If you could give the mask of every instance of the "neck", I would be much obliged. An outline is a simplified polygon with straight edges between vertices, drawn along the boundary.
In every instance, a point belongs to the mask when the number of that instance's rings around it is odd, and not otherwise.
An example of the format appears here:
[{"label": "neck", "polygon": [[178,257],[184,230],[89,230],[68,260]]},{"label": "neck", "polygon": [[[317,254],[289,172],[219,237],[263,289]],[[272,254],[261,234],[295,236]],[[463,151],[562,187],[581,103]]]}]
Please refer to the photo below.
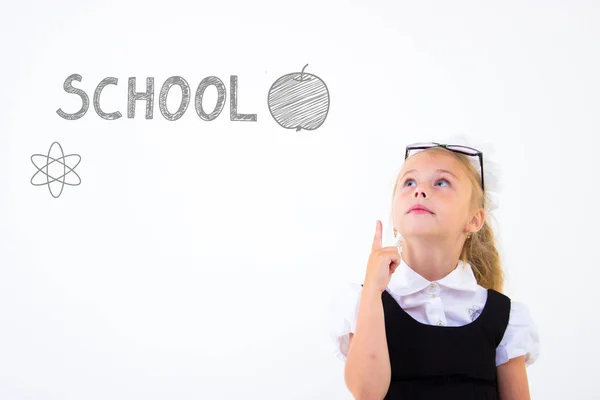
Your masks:
[{"label": "neck", "polygon": [[420,275],[429,281],[434,281],[442,279],[456,268],[458,263],[463,244],[446,240],[442,242],[436,237],[416,237],[409,240],[404,239],[402,245],[402,258],[408,266]]}]

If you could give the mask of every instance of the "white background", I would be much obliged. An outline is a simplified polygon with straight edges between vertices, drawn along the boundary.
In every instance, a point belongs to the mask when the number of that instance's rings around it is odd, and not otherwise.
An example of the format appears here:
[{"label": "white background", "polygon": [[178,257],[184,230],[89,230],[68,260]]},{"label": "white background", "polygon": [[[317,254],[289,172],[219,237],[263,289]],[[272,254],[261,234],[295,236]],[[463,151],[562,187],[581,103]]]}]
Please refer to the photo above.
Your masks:
[{"label": "white background", "polygon": [[[334,356],[328,333],[327,305],[341,283],[362,280],[377,218],[384,222],[385,242],[392,243],[389,215],[392,185],[408,143],[462,134],[494,144],[496,161],[502,166],[504,187],[497,213],[499,246],[507,275],[507,295],[528,305],[539,330],[543,349],[539,360],[528,369],[532,399],[597,398],[598,329],[598,146],[600,6],[594,1],[417,2],[233,1],[118,1],[101,3],[84,1],[37,1],[2,2],[0,27],[2,33],[0,151],[0,400],[179,399],[351,399],[343,380],[343,363]],[[300,71],[303,66],[326,82],[332,103],[325,123],[315,131],[284,130],[271,118],[266,99],[271,83],[284,74]],[[181,120],[166,121],[157,106],[161,83],[174,74],[186,78],[193,92],[202,79],[213,74],[226,83],[227,97],[223,113],[211,123],[199,119],[191,103]],[[53,198],[46,187],[29,183],[36,170],[29,157],[44,153],[57,140],[66,154],[81,154],[80,186],[65,186],[60,198]],[[78,111],[80,99],[63,91],[63,81],[74,72],[83,76],[82,81],[72,83],[92,97],[97,84],[106,77],[117,77],[119,85],[105,88],[101,102],[106,112],[120,111],[124,117],[113,121],[102,120],[91,107],[77,122],[60,119],[55,110]],[[144,120],[144,101],[137,102],[135,119],[127,119],[127,79],[134,75],[142,92],[147,77],[155,77],[154,119]],[[238,75],[238,113],[257,113],[257,122],[234,122],[229,119],[229,75]],[[168,95],[171,112],[179,105],[177,86]]]}]

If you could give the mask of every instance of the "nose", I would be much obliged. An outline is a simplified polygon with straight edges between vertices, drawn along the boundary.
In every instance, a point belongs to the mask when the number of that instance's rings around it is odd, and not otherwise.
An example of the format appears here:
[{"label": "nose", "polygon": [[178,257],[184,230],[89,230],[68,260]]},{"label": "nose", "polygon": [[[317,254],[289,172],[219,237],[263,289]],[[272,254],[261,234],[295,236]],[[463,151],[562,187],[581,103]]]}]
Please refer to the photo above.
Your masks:
[{"label": "nose", "polygon": [[414,192],[414,197],[417,198],[421,197],[423,198],[427,198],[427,195],[424,189],[420,186],[416,188]]}]

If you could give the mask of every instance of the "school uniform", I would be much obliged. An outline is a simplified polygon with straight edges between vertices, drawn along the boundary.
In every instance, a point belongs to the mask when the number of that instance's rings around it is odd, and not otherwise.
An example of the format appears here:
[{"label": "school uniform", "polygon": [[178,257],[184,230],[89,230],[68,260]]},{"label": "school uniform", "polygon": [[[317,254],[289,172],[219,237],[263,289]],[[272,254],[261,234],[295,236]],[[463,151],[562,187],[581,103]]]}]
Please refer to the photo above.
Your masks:
[{"label": "school uniform", "polygon": [[[496,373],[496,367],[515,357],[524,356],[526,366],[533,364],[539,356],[540,348],[538,332],[526,306],[496,291],[483,288],[477,282],[470,265],[461,261],[453,271],[440,280],[431,282],[416,273],[402,259],[382,296],[386,335],[392,375],[390,386],[384,400],[401,399],[498,399]],[[349,334],[355,332],[362,284],[348,283],[334,296],[330,305],[330,334],[334,344],[334,354],[345,363],[348,354]]]}]

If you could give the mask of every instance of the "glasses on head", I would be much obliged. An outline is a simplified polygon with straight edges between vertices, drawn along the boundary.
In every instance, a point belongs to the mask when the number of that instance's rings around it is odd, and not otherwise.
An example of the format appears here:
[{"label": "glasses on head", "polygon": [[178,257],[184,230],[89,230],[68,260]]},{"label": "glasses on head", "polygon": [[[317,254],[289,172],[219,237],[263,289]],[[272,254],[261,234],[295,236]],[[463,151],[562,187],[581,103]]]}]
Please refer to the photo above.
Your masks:
[{"label": "glasses on head", "polygon": [[453,145],[443,144],[432,142],[426,143],[415,143],[410,145],[406,147],[405,160],[407,159],[411,150],[422,150],[434,147],[441,147],[454,152],[471,156],[477,156],[479,159],[481,176],[481,180],[482,190],[484,190],[483,156],[482,152],[476,149],[470,147],[459,145]]}]

